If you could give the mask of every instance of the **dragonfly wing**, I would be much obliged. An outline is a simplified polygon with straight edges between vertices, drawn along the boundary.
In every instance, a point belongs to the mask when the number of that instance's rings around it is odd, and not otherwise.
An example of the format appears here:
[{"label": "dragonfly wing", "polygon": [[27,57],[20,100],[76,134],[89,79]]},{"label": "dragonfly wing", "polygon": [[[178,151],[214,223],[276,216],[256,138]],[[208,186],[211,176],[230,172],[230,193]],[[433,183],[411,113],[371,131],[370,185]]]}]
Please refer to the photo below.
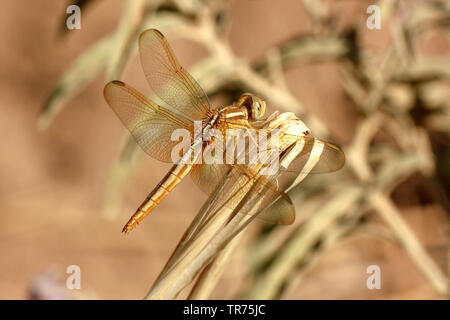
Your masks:
[{"label": "dragonfly wing", "polygon": [[[315,166],[312,168],[311,173],[321,173],[332,172],[336,171],[340,169],[344,166],[345,162],[345,156],[342,150],[337,146],[328,142],[326,142],[316,138],[311,138],[303,137],[304,145],[302,150],[298,157],[292,162],[287,171],[292,171],[299,172],[300,170],[308,160],[312,156],[318,155],[319,159]],[[313,150],[321,148],[320,156]]]},{"label": "dragonfly wing", "polygon": [[134,138],[139,146],[148,154],[154,158],[164,162],[173,162],[171,156],[172,148],[180,142],[171,140],[172,132],[177,129],[185,129],[192,133],[194,124],[189,120],[166,109],[158,105],[151,101],[131,87],[120,81],[112,81],[107,84],[104,89],[104,95],[107,102]]},{"label": "dragonfly wing", "polygon": [[[289,197],[271,181],[265,177],[255,173],[254,169],[243,165],[207,164],[195,165],[191,172],[193,179],[205,193],[211,194],[212,199],[209,199],[212,204],[209,210],[208,214],[213,214],[225,207],[233,210],[236,209],[242,214],[256,215],[261,220],[272,223],[283,224],[290,224],[294,222],[295,218],[295,209]],[[267,209],[276,202],[276,208]]]},{"label": "dragonfly wing", "polygon": [[[345,163],[345,156],[342,150],[337,146],[319,139],[301,136],[296,136],[294,139],[292,135],[288,139],[293,139],[294,142],[280,154],[281,162],[284,155],[290,153],[294,147],[299,149],[297,156],[290,162],[288,168],[282,168],[283,172],[302,173],[307,169],[309,173],[324,173],[337,171],[343,167]],[[312,168],[305,168],[311,163],[315,163]]]},{"label": "dragonfly wing", "polygon": [[[267,176],[259,175],[255,176],[251,173],[245,173],[249,168],[245,166],[240,166],[238,170],[233,170],[237,180],[244,174],[247,184],[251,185],[250,189],[246,195],[249,199],[245,201],[240,212],[247,214],[257,214],[257,217],[261,220],[271,223],[287,225],[292,224],[295,220],[295,208],[289,196],[286,194],[275,184],[276,180],[275,176]],[[250,172],[252,172],[254,168],[250,168]]]},{"label": "dragonfly wing", "polygon": [[158,30],[150,29],[141,34],[139,41],[139,47],[141,63],[147,80],[149,84],[157,96],[165,102],[172,111],[182,114],[194,120],[199,120],[205,117],[210,109],[210,105],[207,96],[193,77],[188,74],[178,62],[172,50],[164,36]]},{"label": "dragonfly wing", "polygon": [[288,225],[294,223],[296,215],[295,208],[289,196],[285,193],[280,190],[279,192],[279,196],[275,197],[273,192],[269,192],[266,196],[266,202],[270,201],[270,205],[267,207],[261,208],[261,212],[256,216],[263,221],[275,224]]},{"label": "dragonfly wing", "polygon": [[196,185],[206,194],[208,195],[212,194],[219,184],[223,179],[228,172],[230,168],[226,165],[216,164],[209,164],[203,163],[194,166],[191,171],[191,177]]},{"label": "dragonfly wing", "polygon": [[[294,148],[297,148],[297,156],[290,162],[286,168],[280,167],[283,172],[277,179],[278,185],[282,190],[289,190],[303,180],[309,173],[323,173],[336,171],[343,167],[345,160],[344,154],[340,148],[330,143],[318,139],[306,137],[297,137],[297,141],[285,150],[281,155],[280,165],[283,165],[283,157],[293,151]],[[273,212],[280,210],[277,208],[285,206],[284,201],[276,201],[272,206],[265,211],[262,215],[274,216]]]}]

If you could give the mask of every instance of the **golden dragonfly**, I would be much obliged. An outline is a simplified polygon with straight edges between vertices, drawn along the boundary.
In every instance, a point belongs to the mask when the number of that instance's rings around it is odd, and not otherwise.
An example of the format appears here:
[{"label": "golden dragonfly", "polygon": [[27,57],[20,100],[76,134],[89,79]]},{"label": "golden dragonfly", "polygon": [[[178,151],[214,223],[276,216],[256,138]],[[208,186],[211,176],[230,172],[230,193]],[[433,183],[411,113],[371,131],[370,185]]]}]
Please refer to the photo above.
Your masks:
[{"label": "golden dragonfly", "polygon": [[[207,96],[197,82],[179,63],[165,37],[157,29],[148,29],[140,35],[138,43],[141,63],[147,80],[153,91],[162,103],[157,104],[123,82],[116,80],[109,82],[104,89],[104,97],[109,105],[134,138],[137,143],[147,154],[160,161],[174,163],[171,169],[138,208],[123,228],[123,232],[128,233],[148,215],[189,172],[197,185],[209,195],[213,192],[226,173],[232,170],[236,183],[228,183],[229,187],[221,191],[221,196],[216,199],[220,205],[232,206],[231,200],[251,190],[248,186],[258,184],[262,185],[261,198],[280,199],[286,203],[282,212],[276,212],[261,219],[277,223],[289,224],[294,221],[295,211],[289,198],[271,177],[263,177],[260,173],[261,166],[246,164],[214,164],[197,161],[211,144],[214,139],[209,140],[198,138],[194,130],[194,121],[201,121],[201,136],[207,135],[208,130],[214,129],[224,132],[229,129],[254,129],[264,114],[266,105],[264,100],[252,94],[244,94],[234,103],[228,106],[211,107]],[[328,172],[338,170],[343,166],[345,157],[340,148],[330,143],[308,137],[309,129],[303,125],[300,129],[300,133],[296,139],[303,141],[304,149],[289,170],[300,173],[315,143],[321,143],[323,147],[320,160],[313,171]],[[180,141],[172,141],[172,133],[178,129],[186,129],[194,140],[186,152],[180,153],[178,159],[174,161],[172,150]],[[262,201],[261,209],[252,208],[252,214],[257,214],[270,203]],[[250,208],[243,207],[242,213],[250,212]],[[195,152],[200,148],[201,152]]]}]

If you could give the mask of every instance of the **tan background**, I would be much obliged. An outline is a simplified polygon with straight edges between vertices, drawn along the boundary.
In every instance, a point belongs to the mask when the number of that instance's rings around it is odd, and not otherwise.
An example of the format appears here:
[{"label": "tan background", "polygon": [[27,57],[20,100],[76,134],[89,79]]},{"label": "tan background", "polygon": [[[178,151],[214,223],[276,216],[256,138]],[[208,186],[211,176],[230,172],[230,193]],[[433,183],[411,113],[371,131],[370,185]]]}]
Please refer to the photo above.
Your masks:
[{"label": "tan background", "polygon": [[[82,12],[82,29],[69,32],[65,38],[58,38],[58,29],[66,7],[64,1],[51,0],[35,1],[0,1],[0,107],[0,142],[0,299],[28,299],[31,281],[49,270],[65,278],[65,268],[72,264],[80,265],[82,273],[82,296],[89,297],[120,299],[142,298],[148,290],[190,221],[206,198],[187,178],[134,233],[126,237],[121,234],[121,227],[140,202],[170,167],[147,157],[140,164],[127,186],[119,218],[109,222],[100,216],[104,186],[110,165],[118,154],[124,129],[103,99],[102,90],[106,81],[104,76],[97,78],[69,103],[45,132],[36,130],[36,120],[40,108],[64,71],[85,48],[115,28],[124,5],[120,0],[97,1]],[[292,299],[341,298],[345,299],[374,298],[439,298],[437,294],[411,261],[397,246],[363,235],[354,234],[322,254],[299,284],[284,297]],[[232,24],[228,33],[234,52],[248,59],[258,58],[264,50],[295,33],[309,31],[306,13],[298,1],[231,1]],[[313,64],[291,69],[286,76],[291,90],[310,110],[329,123],[336,143],[343,145],[350,140],[354,126],[349,104],[340,86],[336,69],[332,64]],[[443,269],[446,264],[446,212],[432,206],[422,207],[414,201],[415,191],[408,188],[402,194],[403,203],[402,212],[429,252]],[[245,277],[246,239],[232,260],[212,298],[230,298],[236,293],[235,285],[240,277]],[[135,57],[128,66],[122,79],[143,92],[149,92],[138,61]],[[175,42],[173,46],[181,62],[188,67],[204,52],[194,44]],[[334,5],[341,8],[348,19],[359,19],[363,24],[368,1],[343,1]],[[369,264],[379,264],[383,271],[382,290],[369,291],[365,286],[367,275],[365,271]],[[382,31],[366,32],[364,36],[368,45],[381,51],[387,45]],[[432,35],[423,46],[432,53],[449,49]]]}]

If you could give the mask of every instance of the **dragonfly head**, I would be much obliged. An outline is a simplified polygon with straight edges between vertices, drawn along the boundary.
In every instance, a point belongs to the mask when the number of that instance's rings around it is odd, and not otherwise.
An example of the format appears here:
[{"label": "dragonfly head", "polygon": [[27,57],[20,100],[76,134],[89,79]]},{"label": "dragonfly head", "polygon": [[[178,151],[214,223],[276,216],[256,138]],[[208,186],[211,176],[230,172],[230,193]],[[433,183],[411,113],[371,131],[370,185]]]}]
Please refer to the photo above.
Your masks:
[{"label": "dragonfly head", "polygon": [[264,100],[257,96],[249,93],[246,93],[241,95],[237,103],[238,106],[242,106],[246,108],[249,116],[250,121],[251,120],[258,120],[264,115],[266,107],[266,104]]}]

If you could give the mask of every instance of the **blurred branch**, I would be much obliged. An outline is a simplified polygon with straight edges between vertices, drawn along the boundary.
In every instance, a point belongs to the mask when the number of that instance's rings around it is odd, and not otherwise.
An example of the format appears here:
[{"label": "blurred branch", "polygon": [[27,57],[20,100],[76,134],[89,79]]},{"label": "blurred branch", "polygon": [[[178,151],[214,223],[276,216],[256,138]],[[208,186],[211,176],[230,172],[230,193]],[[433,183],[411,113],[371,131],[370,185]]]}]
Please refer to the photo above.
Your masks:
[{"label": "blurred branch", "polygon": [[[346,38],[342,38],[335,36],[323,36],[319,37],[308,35],[296,37],[282,43],[271,50],[277,50],[279,53],[281,62],[284,68],[293,63],[303,63],[329,61],[334,60],[338,60],[346,57],[350,54],[352,45],[350,40]],[[268,66],[267,58],[253,63],[253,68],[258,72],[264,72]]]},{"label": "blurred branch", "polygon": [[345,216],[363,196],[363,189],[355,188],[347,188],[330,200],[320,209],[302,226],[297,229],[282,246],[275,256],[270,258],[271,264],[257,279],[253,281],[254,285],[249,288],[243,295],[242,298],[247,299],[273,299],[280,295],[281,290],[292,284],[290,281],[300,262],[307,257],[311,251],[321,239],[323,234],[330,229],[334,222],[342,216]]},{"label": "blurred branch", "polygon": [[[114,39],[111,45],[109,57],[107,64],[107,79],[112,80],[119,79],[128,60],[131,51],[141,30],[145,15],[149,2],[146,0],[133,0],[128,2],[118,27],[114,35]],[[154,3],[151,7],[155,7]]]},{"label": "blurred branch", "polygon": [[42,129],[46,128],[57,113],[63,108],[65,103],[84,88],[89,82],[103,70],[112,40],[111,37],[105,37],[93,45],[82,54],[64,74],[57,85],[48,98],[39,114],[38,123],[38,127]]},{"label": "blurred branch", "polygon": [[445,296],[448,295],[448,280],[442,271],[426,251],[421,244],[402,217],[401,214],[393,202],[384,195],[378,192],[374,192],[371,196],[371,202],[374,208],[376,208],[378,213],[392,230],[403,247],[418,267],[430,281],[434,288],[441,294]]}]

